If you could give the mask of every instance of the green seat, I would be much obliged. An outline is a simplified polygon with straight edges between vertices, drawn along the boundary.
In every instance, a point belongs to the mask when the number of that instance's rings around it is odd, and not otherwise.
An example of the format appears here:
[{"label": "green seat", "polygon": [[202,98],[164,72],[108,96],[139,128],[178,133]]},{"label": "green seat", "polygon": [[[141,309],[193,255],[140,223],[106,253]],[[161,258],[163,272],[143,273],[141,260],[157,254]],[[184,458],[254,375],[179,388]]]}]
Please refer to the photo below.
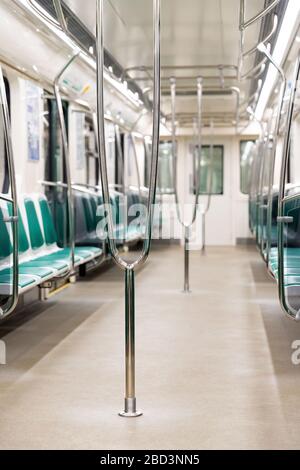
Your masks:
[{"label": "green seat", "polygon": [[286,276],[285,279],[285,287],[300,286],[300,276]]},{"label": "green seat", "polygon": [[[300,258],[300,248],[294,248],[290,247],[292,248],[284,248],[284,254],[286,258]],[[278,251],[277,248],[272,248],[270,251],[269,258],[272,259],[277,259],[278,255]]]},{"label": "green seat", "polygon": [[[52,275],[53,274],[53,270],[49,268],[43,267],[31,267],[25,266],[21,264],[20,266],[19,264],[19,274],[25,275],[29,275],[41,278],[46,278]],[[7,268],[2,271],[1,272],[0,274],[11,275],[13,271],[12,268]]]},{"label": "green seat", "polygon": [[[284,266],[287,268],[295,268],[300,267],[300,258],[296,258],[292,259],[285,259],[284,262]],[[273,271],[278,270],[278,260],[271,260],[269,263],[270,266]]]},{"label": "green seat", "polygon": [[[23,274],[19,275],[19,282],[18,284],[20,289],[24,289],[30,286],[32,286],[32,287],[37,284],[37,280],[36,278],[29,275],[21,275]],[[1,291],[1,285],[7,285],[11,286],[12,284],[12,276],[8,274],[4,274],[0,273],[0,293]]]},{"label": "green seat", "polygon": [[41,268],[45,268],[52,269],[55,274],[55,271],[66,271],[69,267],[69,263],[67,262],[63,259],[61,260],[52,258],[50,259],[46,256],[41,256],[43,257],[33,259],[29,261],[22,263],[23,268],[24,267]]},{"label": "green seat", "polygon": [[[57,245],[57,235],[54,224],[50,208],[48,202],[45,198],[40,198],[39,203],[41,214],[43,222],[43,226],[45,237],[45,241],[46,245],[51,246]],[[99,256],[102,254],[102,250],[97,247],[89,246],[87,247],[75,247],[74,254],[75,252],[75,265],[79,265],[85,260]],[[50,254],[45,257],[49,260],[63,260],[67,263],[70,263],[71,259],[71,248],[64,248]],[[86,212],[86,216],[89,220],[89,228],[91,231],[92,223],[92,209],[88,204],[89,202],[87,198],[81,198]]]}]

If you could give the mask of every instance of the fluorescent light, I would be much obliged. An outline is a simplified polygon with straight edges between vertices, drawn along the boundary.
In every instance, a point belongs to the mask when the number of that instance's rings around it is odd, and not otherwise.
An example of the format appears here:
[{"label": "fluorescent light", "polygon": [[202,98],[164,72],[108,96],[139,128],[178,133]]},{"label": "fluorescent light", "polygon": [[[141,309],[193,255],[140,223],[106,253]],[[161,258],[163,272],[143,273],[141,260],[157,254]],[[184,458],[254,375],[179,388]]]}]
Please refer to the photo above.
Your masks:
[{"label": "fluorescent light", "polygon": [[[300,11],[300,4],[299,0],[289,0],[285,13],[274,50],[272,55],[274,60],[278,65],[282,66],[286,54],[289,46],[290,41],[295,33],[295,29],[298,24]],[[259,121],[262,119],[264,112],[277,81],[278,73],[274,66],[270,64],[268,71],[259,99],[255,112],[256,117]]]}]

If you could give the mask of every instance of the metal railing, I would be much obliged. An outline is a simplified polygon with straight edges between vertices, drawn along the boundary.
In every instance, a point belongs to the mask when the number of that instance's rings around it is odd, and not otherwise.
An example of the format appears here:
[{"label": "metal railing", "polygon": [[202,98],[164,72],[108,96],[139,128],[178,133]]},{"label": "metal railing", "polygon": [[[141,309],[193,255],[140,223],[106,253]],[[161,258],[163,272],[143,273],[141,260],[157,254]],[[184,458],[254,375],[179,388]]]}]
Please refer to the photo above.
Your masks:
[{"label": "metal railing", "polygon": [[213,121],[211,121],[210,128],[210,156],[209,160],[208,179],[208,184],[206,204],[203,209],[202,212],[202,254],[206,253],[206,216],[210,208],[211,202],[212,193],[213,175],[214,153],[214,139],[213,141],[214,128]]},{"label": "metal railing", "polygon": [[202,105],[203,81],[201,77],[197,77],[197,109],[198,113],[197,126],[197,140],[198,168],[196,182],[194,205],[191,221],[187,224],[184,220],[180,210],[177,183],[177,156],[176,133],[176,80],[173,76],[170,80],[171,96],[172,132],[172,149],[173,171],[173,182],[176,211],[178,220],[184,231],[184,286],[183,293],[190,293],[189,268],[189,248],[190,230],[196,219],[198,204],[200,193],[200,185],[201,181],[200,176],[200,168],[202,144]]},{"label": "metal railing", "polygon": [[[270,138],[268,140],[268,145],[271,145],[270,166],[268,186],[267,207],[266,246],[266,263],[269,268],[269,256],[271,247],[272,233],[272,218],[273,196],[273,186],[275,167],[276,152],[279,130],[285,94],[287,86],[287,82],[285,74],[283,70],[275,61],[270,53],[269,49],[261,42],[257,47],[266,57],[276,69],[280,76],[281,80],[280,93],[279,93],[276,116],[275,127]],[[263,236],[261,249],[263,250]]]},{"label": "metal railing", "polygon": [[59,83],[61,78],[66,71],[70,66],[79,56],[80,52],[76,52],[70,59],[62,69],[57,76],[54,81],[54,92],[57,105],[60,126],[62,139],[64,160],[65,165],[67,185],[68,215],[69,231],[70,255],[71,264],[70,273],[71,278],[75,273],[75,234],[74,211],[74,204],[73,199],[71,178],[69,146],[68,137],[61,96]]},{"label": "metal railing", "polygon": [[[251,18],[246,21],[245,5],[246,7],[246,0],[240,0],[239,24],[240,38],[240,48],[238,66],[238,76],[239,80],[249,79],[255,79],[261,76],[261,75],[265,69],[266,57],[260,63],[255,65],[252,69],[248,70],[245,74],[242,74],[242,71],[244,63],[244,59],[257,51],[257,44],[252,47],[246,51],[244,50],[245,42],[245,31],[248,27],[264,18],[270,13],[271,13],[281,0],[275,0],[269,5]],[[278,26],[278,18],[276,14],[274,14],[273,19],[273,24],[271,30],[260,42],[264,43],[270,40],[276,33]]]},{"label": "metal railing", "polygon": [[15,173],[14,159],[11,132],[10,118],[5,86],[2,69],[0,66],[0,96],[1,108],[4,130],[4,139],[6,148],[9,179],[11,196],[1,194],[0,199],[12,205],[12,215],[7,217],[4,222],[12,224],[12,238],[13,242],[12,267],[13,271],[12,276],[12,294],[4,305],[0,309],[0,319],[3,319],[10,315],[15,309],[18,303],[19,289],[19,254],[18,231],[18,212],[17,193]]},{"label": "metal railing", "polygon": [[109,207],[110,200],[106,156],[104,117],[104,41],[103,0],[97,0],[96,24],[97,48],[97,91],[98,113],[98,129],[100,157],[99,161],[104,203],[108,206],[108,234],[109,244],[112,256],[117,265],[125,271],[125,386],[125,406],[120,415],[126,417],[136,417],[141,415],[136,406],[135,381],[135,294],[134,290],[135,278],[135,270],[140,264],[145,262],[149,255],[151,244],[152,225],[153,219],[157,180],[158,158],[160,115],[160,0],[153,0],[153,32],[154,54],[154,84],[152,152],[150,178],[149,193],[147,208],[147,217],[145,231],[145,235],[142,252],[135,261],[129,262],[121,257],[117,248],[113,235],[112,213]]},{"label": "metal railing", "polygon": [[[287,199],[285,195],[288,163],[289,159],[291,136],[292,121],[293,121],[295,105],[295,99],[300,76],[300,53],[297,58],[295,69],[295,74],[292,91],[290,96],[289,105],[286,122],[286,129],[284,138],[283,153],[281,168],[278,201],[278,216],[277,220],[278,228],[278,285],[279,299],[283,310],[287,315],[290,318],[294,320],[300,321],[300,310],[295,310],[287,301],[285,285],[285,271],[284,248],[284,224],[290,222],[290,218],[285,216],[284,211],[284,206]],[[288,201],[292,200],[293,198],[289,196]],[[294,195],[295,198],[299,198],[299,195]]]}]

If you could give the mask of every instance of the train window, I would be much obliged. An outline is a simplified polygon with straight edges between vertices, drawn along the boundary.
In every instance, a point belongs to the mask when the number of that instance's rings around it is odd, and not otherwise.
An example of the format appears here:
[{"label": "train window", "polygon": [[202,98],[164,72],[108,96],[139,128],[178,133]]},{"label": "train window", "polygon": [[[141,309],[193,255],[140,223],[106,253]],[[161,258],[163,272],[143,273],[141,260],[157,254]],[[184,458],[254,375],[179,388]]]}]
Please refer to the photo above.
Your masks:
[{"label": "train window", "polygon": [[249,188],[251,171],[252,157],[252,151],[255,144],[254,140],[244,140],[240,142],[240,191],[244,194],[249,194]]},{"label": "train window", "polygon": [[[61,132],[56,101],[51,99],[46,99],[44,102],[44,148],[46,165],[45,163],[45,179],[48,181],[61,181],[65,182],[65,168],[63,156],[63,152]],[[68,103],[63,101],[64,114],[66,122],[68,121]]]},{"label": "train window", "polygon": [[88,185],[92,185],[96,186],[99,181],[99,168],[98,155],[96,147],[96,139],[95,132],[93,126],[92,120],[86,115],[85,122],[85,132],[84,130],[85,138],[86,165],[86,182]]},{"label": "train window", "polygon": [[125,183],[124,178],[124,142],[125,138],[124,133],[119,132],[119,143],[118,140],[117,132],[116,130],[115,149],[115,181],[119,188],[124,186]]},{"label": "train window", "polygon": [[[223,193],[224,153],[224,145],[215,145],[213,148],[212,175],[211,186],[211,195],[222,195]],[[199,171],[200,179],[200,194],[205,195],[209,193],[210,177],[209,172],[210,168],[211,148],[209,145],[203,145],[201,155],[201,162]],[[194,168],[194,172],[197,172],[197,164]],[[194,181],[196,181],[196,175],[194,175]],[[193,148],[197,150],[197,146]]]},{"label": "train window", "polygon": [[[1,116],[1,121],[0,144],[0,184],[1,186],[0,191],[5,194],[9,192],[9,180],[8,167],[7,154],[5,140],[4,129],[4,125],[2,121],[2,114]],[[4,77],[4,82],[8,101],[9,111],[10,109],[10,91],[9,84],[8,80]]]},{"label": "train window", "polygon": [[167,193],[173,191],[173,163],[172,146],[172,142],[168,141],[160,142],[159,146],[158,167],[158,177],[157,186],[160,191]]},{"label": "train window", "polygon": [[105,126],[106,147],[107,159],[108,182],[112,185],[116,183],[116,141],[114,125],[110,122],[106,121]]},{"label": "train window", "polygon": [[144,143],[145,162],[144,167],[144,186],[148,187],[149,186],[150,174],[150,165],[152,148],[152,144],[150,139],[149,138],[145,138]]}]

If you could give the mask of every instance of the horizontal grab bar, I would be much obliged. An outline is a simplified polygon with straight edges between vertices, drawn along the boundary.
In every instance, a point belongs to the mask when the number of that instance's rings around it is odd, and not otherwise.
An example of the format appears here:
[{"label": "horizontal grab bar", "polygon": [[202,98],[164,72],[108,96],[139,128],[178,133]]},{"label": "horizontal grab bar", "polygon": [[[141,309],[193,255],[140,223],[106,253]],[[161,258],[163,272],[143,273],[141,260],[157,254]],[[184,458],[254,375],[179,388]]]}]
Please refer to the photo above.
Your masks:
[{"label": "horizontal grab bar", "polygon": [[1,193],[0,194],[0,200],[4,200],[4,201],[12,203],[14,202],[12,198],[9,196],[5,195]]},{"label": "horizontal grab bar", "polygon": [[261,20],[263,18],[274,9],[281,0],[275,0],[268,6],[257,14],[251,18],[249,20],[245,21],[245,0],[241,0],[240,4],[241,6],[241,11],[240,26],[239,24],[240,31],[242,31],[257,21]]}]

